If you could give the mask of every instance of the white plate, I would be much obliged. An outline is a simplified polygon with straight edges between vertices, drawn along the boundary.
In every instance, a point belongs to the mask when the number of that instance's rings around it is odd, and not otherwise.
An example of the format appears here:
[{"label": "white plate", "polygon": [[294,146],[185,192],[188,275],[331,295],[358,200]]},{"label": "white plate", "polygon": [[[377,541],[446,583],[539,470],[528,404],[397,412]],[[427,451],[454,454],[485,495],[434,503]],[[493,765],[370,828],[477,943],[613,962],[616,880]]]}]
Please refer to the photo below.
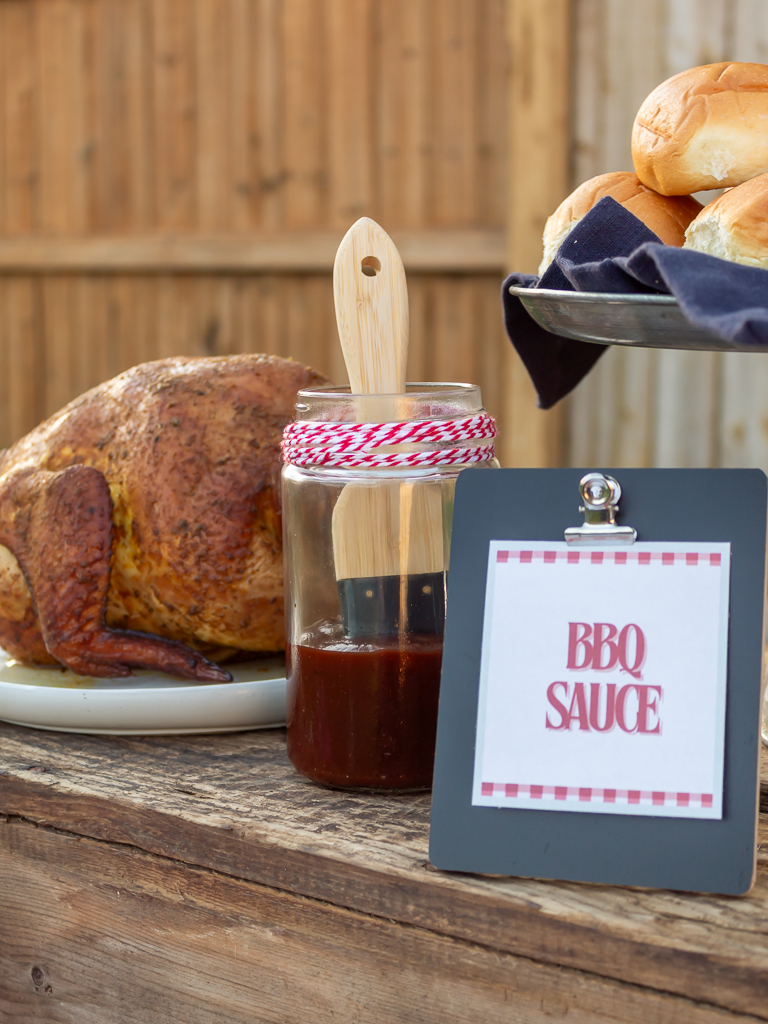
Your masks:
[{"label": "white plate", "polygon": [[283,658],[257,660],[227,666],[233,677],[232,683],[207,684],[175,679],[159,672],[137,671],[134,676],[115,680],[79,676],[65,669],[23,666],[0,649],[0,719],[15,724],[56,731],[117,735],[143,735],[230,732],[279,726],[285,724],[285,663]]}]

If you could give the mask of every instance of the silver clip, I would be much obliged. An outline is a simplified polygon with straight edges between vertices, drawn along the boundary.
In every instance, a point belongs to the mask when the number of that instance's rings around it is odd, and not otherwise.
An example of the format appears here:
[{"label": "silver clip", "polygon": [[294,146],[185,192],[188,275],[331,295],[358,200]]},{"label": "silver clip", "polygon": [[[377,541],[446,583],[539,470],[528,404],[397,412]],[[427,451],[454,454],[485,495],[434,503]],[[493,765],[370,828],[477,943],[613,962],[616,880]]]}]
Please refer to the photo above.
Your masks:
[{"label": "silver clip", "polygon": [[572,545],[602,544],[609,545],[630,545],[635,542],[637,535],[636,530],[629,526],[620,526],[615,522],[621,491],[619,483],[612,477],[594,471],[583,477],[579,485],[579,491],[583,504],[578,510],[586,516],[583,526],[567,528],[564,532],[565,541]]}]

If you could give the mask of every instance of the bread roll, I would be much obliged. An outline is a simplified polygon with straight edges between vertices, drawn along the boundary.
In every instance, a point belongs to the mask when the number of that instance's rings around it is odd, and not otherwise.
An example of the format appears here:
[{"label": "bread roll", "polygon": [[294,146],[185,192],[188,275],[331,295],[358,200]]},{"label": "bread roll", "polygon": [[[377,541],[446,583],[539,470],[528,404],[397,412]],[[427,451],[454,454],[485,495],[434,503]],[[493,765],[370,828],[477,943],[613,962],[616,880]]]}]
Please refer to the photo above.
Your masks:
[{"label": "bread roll", "polygon": [[643,103],[636,117],[632,134],[632,154],[635,170],[642,183],[664,195],[681,195],[698,191],[738,185],[768,170],[768,66],[760,64],[725,62],[691,69],[674,76],[657,87]]},{"label": "bread roll", "polygon": [[768,173],[758,176],[728,191],[704,208],[687,229],[684,247],[735,262],[768,269]]},{"label": "bread roll", "polygon": [[539,270],[540,276],[550,264],[563,241],[581,219],[604,197],[609,196],[646,224],[666,245],[682,246],[686,227],[703,207],[691,196],[677,197],[664,197],[641,184],[636,175],[630,172],[611,172],[593,178],[579,186],[557,209],[547,220],[543,236],[544,254]]}]

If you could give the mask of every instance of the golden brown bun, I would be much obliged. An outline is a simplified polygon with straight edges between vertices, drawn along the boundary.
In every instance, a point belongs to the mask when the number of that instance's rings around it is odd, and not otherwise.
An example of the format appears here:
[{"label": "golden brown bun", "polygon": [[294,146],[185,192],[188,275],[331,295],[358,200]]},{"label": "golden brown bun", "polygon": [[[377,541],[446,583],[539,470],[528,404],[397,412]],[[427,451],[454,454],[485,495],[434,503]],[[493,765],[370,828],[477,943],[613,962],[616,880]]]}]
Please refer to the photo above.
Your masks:
[{"label": "golden brown bun", "polygon": [[611,197],[644,223],[667,245],[682,246],[687,226],[703,207],[690,196],[665,197],[641,184],[636,175],[630,172],[611,172],[593,178],[579,186],[557,209],[547,220],[543,236],[544,254],[539,270],[540,276],[552,261],[560,245],[578,222],[604,197]]},{"label": "golden brown bun", "polygon": [[685,247],[735,262],[768,269],[768,173],[758,176],[726,192],[716,200],[706,206],[690,225],[686,233]]},{"label": "golden brown bun", "polygon": [[690,69],[672,77],[657,87],[645,100],[636,117],[632,134],[632,155],[635,169],[640,181],[664,195],[681,195],[697,191],[738,185],[768,170],[768,66],[761,64],[726,62]]}]

